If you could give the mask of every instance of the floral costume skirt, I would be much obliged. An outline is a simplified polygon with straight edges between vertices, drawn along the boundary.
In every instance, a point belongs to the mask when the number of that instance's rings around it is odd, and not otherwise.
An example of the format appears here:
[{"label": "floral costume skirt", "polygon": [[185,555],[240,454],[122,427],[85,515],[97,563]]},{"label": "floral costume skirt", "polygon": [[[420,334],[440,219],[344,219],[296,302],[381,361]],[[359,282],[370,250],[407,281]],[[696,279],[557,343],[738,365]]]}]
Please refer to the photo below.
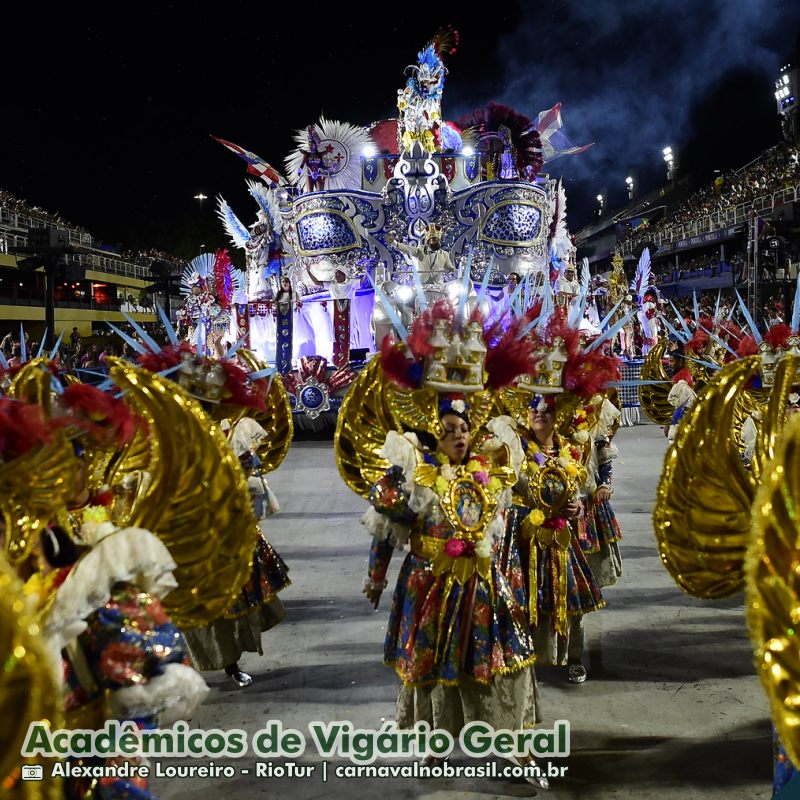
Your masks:
[{"label": "floral costume skirt", "polygon": [[450,572],[434,575],[429,560],[409,552],[401,568],[394,594],[385,643],[385,662],[394,667],[403,683],[410,686],[457,685],[466,677],[486,686],[497,677],[528,668],[534,660],[530,637],[519,598],[509,582],[492,562],[491,582],[474,573],[463,586],[454,581]]},{"label": "floral costume skirt", "polygon": [[622,538],[619,524],[609,501],[596,502],[592,497],[584,501],[584,517],[579,520],[579,538],[581,547],[597,583],[603,588],[615,584],[622,575],[622,565],[619,542]]},{"label": "floral costume skirt", "polygon": [[[520,538],[520,529],[522,522],[531,511],[525,507],[513,504],[508,513],[504,549],[508,551],[518,545],[521,567],[526,580],[528,601],[537,603],[535,613],[529,613],[528,618],[535,627],[542,627],[542,615],[554,625],[559,611],[568,615],[581,615],[604,607],[601,591],[573,528],[564,558],[557,544],[553,543],[546,546]],[[532,547],[536,547],[536,585],[532,587],[532,577],[530,573]],[[562,598],[560,588],[563,583],[561,572],[563,567],[566,573],[566,590]]]}]

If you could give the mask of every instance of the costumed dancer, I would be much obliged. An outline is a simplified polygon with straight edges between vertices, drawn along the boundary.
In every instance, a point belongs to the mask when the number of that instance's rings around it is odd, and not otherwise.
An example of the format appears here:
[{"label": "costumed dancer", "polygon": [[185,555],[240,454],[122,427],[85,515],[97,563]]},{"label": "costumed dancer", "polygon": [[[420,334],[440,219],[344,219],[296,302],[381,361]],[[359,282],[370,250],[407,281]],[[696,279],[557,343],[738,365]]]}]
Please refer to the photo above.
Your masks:
[{"label": "costumed dancer", "polygon": [[[244,652],[256,652],[262,656],[261,635],[275,626],[284,618],[285,610],[277,593],[290,585],[287,566],[264,536],[250,509],[256,539],[249,579],[241,588],[235,602],[224,615],[205,625],[187,630],[186,637],[193,664],[201,671],[224,670],[237,686],[246,687],[252,683],[252,677],[240,669],[238,662]],[[198,360],[185,344],[143,354],[138,363],[153,372],[180,365],[176,382],[199,401],[209,416],[208,425],[226,418],[235,418],[246,412],[267,413],[267,393],[266,370],[251,372],[232,358],[217,360]],[[281,382],[275,380],[269,389],[286,394]],[[283,435],[291,439],[291,426],[283,427]],[[289,409],[287,399],[274,409]],[[277,446],[283,450],[285,443],[279,442]]]},{"label": "costumed dancer", "polygon": [[[582,658],[584,646],[583,616],[605,606],[602,593],[581,546],[578,519],[583,510],[579,492],[586,479],[586,445],[576,428],[585,417],[585,413],[575,418],[574,410],[619,376],[618,359],[603,354],[598,346],[617,332],[612,328],[592,345],[581,348],[577,314],[570,318],[559,308],[531,334],[538,340],[537,350],[547,354],[539,366],[536,380],[519,379],[516,391],[506,393],[504,399],[519,424],[518,431],[525,454],[520,480],[515,488],[515,501],[507,520],[507,543],[518,543],[528,586],[528,620],[533,632],[538,664],[567,665],[569,681],[582,684],[588,677]],[[542,317],[538,309],[527,313]],[[578,440],[568,437],[578,432]]]},{"label": "costumed dancer", "polygon": [[[591,454],[587,471],[587,480],[582,490],[584,514],[580,521],[580,542],[593,575],[599,586],[604,588],[615,584],[622,574],[622,562],[618,543],[622,537],[619,525],[610,501],[614,491],[612,484],[613,475],[612,462],[619,454],[612,440],[620,424],[621,412],[606,396],[598,395],[593,400],[594,408],[590,413],[597,418],[595,424],[587,433]],[[579,429],[574,438],[579,441],[582,437],[580,427],[588,423],[581,420],[578,425]]]},{"label": "costumed dancer", "polygon": [[[530,637],[524,622],[524,584],[517,560],[515,584],[499,569],[497,546],[504,533],[503,515],[522,455],[507,418],[493,420],[494,432],[473,448],[478,433],[491,414],[494,393],[484,390],[484,358],[490,390],[535,367],[530,344],[509,334],[487,352],[479,317],[457,333],[452,306],[442,300],[415,320],[407,342],[413,361],[389,340],[384,340],[381,361],[371,365],[348,395],[340,415],[337,444],[344,457],[354,443],[364,459],[371,458],[364,448],[361,415],[368,413],[359,386],[378,379],[384,396],[371,401],[383,403],[399,428],[388,432],[380,454],[387,473],[367,489],[371,507],[362,521],[373,538],[364,592],[375,609],[387,584],[387,570],[394,550],[409,548],[398,576],[385,643],[385,659],[401,680],[397,703],[397,725],[405,729],[421,721],[458,735],[464,724],[479,719],[499,728],[515,730],[533,727],[537,720],[537,696]],[[362,477],[355,478],[340,459],[340,470],[350,486],[362,490]],[[527,779],[539,787],[547,787],[545,777]],[[530,754],[520,754],[519,763],[531,763]]]},{"label": "costumed dancer", "polygon": [[[172,573],[176,565],[165,545],[147,530],[134,527],[119,528],[110,520],[111,491],[92,495],[92,502],[105,504],[86,505],[92,479],[133,437],[137,423],[123,402],[85,385],[69,386],[59,399],[53,420],[45,421],[40,409],[17,401],[5,416],[18,425],[24,413],[29,437],[50,427],[49,441],[40,440],[38,458],[18,458],[4,488],[19,498],[21,489],[9,486],[9,481],[23,482],[25,492],[41,499],[60,485],[68,487],[67,505],[80,509],[70,513],[53,505],[53,524],[45,529],[40,541],[28,532],[22,519],[15,520],[6,548],[22,574],[29,574],[25,589],[31,607],[38,608],[38,625],[55,674],[64,677],[64,710],[68,727],[101,729],[107,720],[131,721],[140,729],[168,725],[190,716],[209,690],[189,662],[183,637],[160,603],[178,584]],[[69,778],[65,785],[68,797],[151,798],[145,778]],[[76,759],[77,766],[103,764],[101,758]],[[70,444],[60,435],[64,428],[72,439],[76,457],[69,457]],[[25,510],[17,506],[17,516]]]}]

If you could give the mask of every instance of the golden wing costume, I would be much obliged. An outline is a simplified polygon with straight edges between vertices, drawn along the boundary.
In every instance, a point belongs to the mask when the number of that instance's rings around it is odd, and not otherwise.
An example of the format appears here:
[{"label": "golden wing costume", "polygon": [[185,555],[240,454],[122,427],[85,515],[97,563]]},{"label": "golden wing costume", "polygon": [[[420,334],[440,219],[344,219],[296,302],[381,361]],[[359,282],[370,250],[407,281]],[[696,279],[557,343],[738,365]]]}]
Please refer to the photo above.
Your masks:
[{"label": "golden wing costume", "polygon": [[[53,730],[63,727],[60,690],[55,681],[55,670],[51,667],[46,649],[41,641],[38,625],[26,611],[22,585],[9,565],[0,553],[0,717],[5,723],[0,730],[0,796],[22,800],[56,800],[63,796],[59,780],[47,777],[44,781],[21,781],[20,769],[25,764],[42,764],[42,759],[22,759],[20,754],[30,723],[43,720]],[[49,772],[50,764],[44,767]]]},{"label": "golden wing costume", "polygon": [[727,597],[743,589],[745,552],[750,538],[750,519],[752,504],[765,464],[772,458],[776,440],[783,426],[785,404],[800,362],[800,357],[786,354],[779,362],[750,469],[746,468],[741,457],[736,426],[742,415],[743,404],[747,385],[762,368],[761,356],[750,356],[725,366],[702,390],[696,403],[681,421],[673,444],[666,455],[664,469],[657,491],[653,522],[662,561],[678,585],[689,594],[705,599]]},{"label": "golden wing costume", "polygon": [[796,467],[800,459],[800,416],[796,416],[788,425],[772,460],[765,468],[753,508],[753,534],[747,551],[746,568],[746,594],[749,630],[754,645],[757,671],[770,701],[773,719],[783,744],[794,764],[800,763],[800,569],[800,523],[796,512],[800,501],[800,471]]},{"label": "golden wing costume", "polygon": [[660,425],[665,425],[670,422],[675,409],[667,400],[672,384],[663,367],[663,360],[668,342],[666,338],[661,338],[657,344],[648,352],[641,369],[640,377],[642,381],[664,381],[659,385],[641,385],[638,389],[638,394],[640,405],[651,420]]},{"label": "golden wing costume", "polygon": [[[174,573],[179,585],[166,599],[165,606],[176,625],[189,628],[203,625],[223,614],[248,578],[258,529],[251,505],[245,477],[221,430],[196,402],[171,381],[118,359],[109,359],[110,375],[116,385],[125,392],[125,400],[148,424],[147,443],[151,451],[146,473],[134,489],[125,523],[152,531],[166,544],[178,566]],[[144,443],[139,437],[132,442],[120,463],[119,474],[136,466],[145,467]]]}]

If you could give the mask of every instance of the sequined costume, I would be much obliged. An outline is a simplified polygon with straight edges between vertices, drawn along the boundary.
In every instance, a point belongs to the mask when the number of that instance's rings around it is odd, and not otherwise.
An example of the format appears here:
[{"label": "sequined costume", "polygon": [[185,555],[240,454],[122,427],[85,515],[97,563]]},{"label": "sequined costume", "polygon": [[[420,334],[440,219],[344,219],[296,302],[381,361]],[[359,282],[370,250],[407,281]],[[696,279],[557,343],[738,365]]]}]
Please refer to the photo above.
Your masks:
[{"label": "sequined costume", "polygon": [[[488,455],[463,467],[441,466],[435,455],[421,451],[413,433],[404,437],[390,431],[382,453],[393,466],[374,486],[369,498],[373,507],[362,520],[374,537],[370,554],[369,577],[373,583],[384,581],[393,550],[410,544],[397,581],[385,643],[385,663],[393,666],[401,680],[397,712],[398,726],[409,727],[421,719],[457,734],[464,723],[477,718],[499,728],[522,729],[537,722],[537,700],[531,643],[523,613],[524,591],[520,569],[510,570],[512,581],[499,569],[497,543],[504,531],[503,510],[510,499],[507,487],[514,479],[513,471],[506,469],[504,489],[498,482],[491,491],[497,495],[498,505],[481,538],[464,545],[464,531],[455,527],[442,499],[455,482],[463,481],[463,472],[482,467],[478,471],[491,475],[492,463]],[[471,520],[471,511],[463,501],[460,512],[467,525]]]},{"label": "sequined costume", "polygon": [[619,453],[611,440],[619,424],[620,412],[611,402],[604,398],[600,408],[598,421],[591,433],[591,456],[589,461],[587,479],[583,493],[584,516],[579,520],[580,544],[596,581],[603,588],[615,584],[622,574],[622,561],[618,543],[623,537],[610,500],[597,500],[597,491],[601,486],[612,490],[613,462]]},{"label": "sequined costume", "polygon": [[[171,571],[176,567],[166,547],[150,532],[137,528],[118,529],[108,521],[106,508],[91,505],[76,515],[84,520],[77,535],[79,543],[91,546],[72,567],[63,568],[39,585],[51,587],[51,597],[39,597],[45,607],[41,615],[41,631],[55,662],[61,656],[63,667],[63,698],[68,728],[102,728],[107,720],[133,721],[141,730],[168,726],[181,719],[188,719],[209,692],[206,684],[190,664],[183,634],[171,621],[159,599],[177,585]],[[70,779],[65,782],[67,798],[152,798],[145,778]],[[101,764],[102,760],[85,758],[75,762],[84,765]]]},{"label": "sequined costume", "polygon": [[[540,448],[531,434],[522,430],[520,438],[525,455],[520,480],[515,487],[514,503],[507,516],[506,546],[518,545],[527,588],[528,604],[528,621],[534,634],[537,658],[541,663],[559,664],[566,663],[568,640],[573,639],[572,648],[577,650],[579,636],[576,618],[605,606],[602,595],[581,547],[577,522],[558,514],[547,514],[541,510],[537,495],[557,503],[557,494],[575,495],[585,473],[580,465],[580,452],[556,434],[553,449]],[[564,471],[560,478],[547,478],[540,493],[533,488],[547,468],[556,466]]]}]

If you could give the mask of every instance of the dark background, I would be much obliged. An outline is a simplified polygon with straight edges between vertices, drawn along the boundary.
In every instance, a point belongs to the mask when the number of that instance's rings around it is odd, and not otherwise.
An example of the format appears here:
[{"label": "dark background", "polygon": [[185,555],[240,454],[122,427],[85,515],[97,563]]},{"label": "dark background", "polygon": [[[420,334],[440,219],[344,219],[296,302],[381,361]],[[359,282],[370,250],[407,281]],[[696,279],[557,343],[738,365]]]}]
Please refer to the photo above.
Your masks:
[{"label": "dark background", "polygon": [[[670,144],[679,154],[679,174],[694,172],[697,181],[709,180],[714,170],[741,166],[781,137],[772,86],[780,67],[791,58],[800,24],[800,4],[749,0],[711,1],[548,1],[486,4],[473,13],[426,4],[393,14],[391,5],[290,3],[276,16],[277,4],[219,3],[208,13],[186,4],[121,4],[94,13],[75,5],[51,10],[35,5],[4,20],[0,134],[0,188],[89,229],[97,238],[128,248],[158,247],[187,255],[225,242],[214,212],[214,197],[222,193],[247,225],[255,219],[255,205],[245,191],[245,164],[210,138],[212,133],[254,151],[280,169],[292,146],[292,132],[325,116],[362,125],[394,114],[396,91],[404,85],[403,70],[440,25],[451,22],[462,34],[458,52],[448,59],[443,111],[450,120],[494,98],[532,117],[561,100],[566,131],[577,144],[596,143],[587,153],[553,162],[548,171],[567,180],[569,225],[574,230],[592,219],[598,192],[606,189],[611,207],[625,201],[625,177],[634,169],[641,192],[654,187],[666,178],[661,149]],[[201,191],[212,199],[202,204],[192,198]]]}]

